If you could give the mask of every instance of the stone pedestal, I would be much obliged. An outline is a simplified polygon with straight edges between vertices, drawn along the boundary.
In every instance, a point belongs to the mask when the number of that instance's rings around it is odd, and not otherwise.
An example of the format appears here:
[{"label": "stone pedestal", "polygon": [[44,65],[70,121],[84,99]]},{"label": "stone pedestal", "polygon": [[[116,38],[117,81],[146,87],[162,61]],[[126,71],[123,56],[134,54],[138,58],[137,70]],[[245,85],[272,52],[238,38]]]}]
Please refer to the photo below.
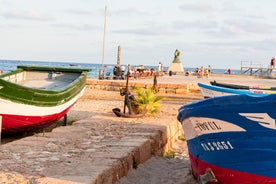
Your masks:
[{"label": "stone pedestal", "polygon": [[168,72],[171,71],[174,73],[184,73],[184,71],[182,63],[171,63],[169,67]]},{"label": "stone pedestal", "polygon": [[176,48],[174,59],[170,66],[169,65],[168,73],[169,71],[169,75],[176,74],[183,74],[184,72],[183,66],[180,59],[180,51],[177,49]]}]

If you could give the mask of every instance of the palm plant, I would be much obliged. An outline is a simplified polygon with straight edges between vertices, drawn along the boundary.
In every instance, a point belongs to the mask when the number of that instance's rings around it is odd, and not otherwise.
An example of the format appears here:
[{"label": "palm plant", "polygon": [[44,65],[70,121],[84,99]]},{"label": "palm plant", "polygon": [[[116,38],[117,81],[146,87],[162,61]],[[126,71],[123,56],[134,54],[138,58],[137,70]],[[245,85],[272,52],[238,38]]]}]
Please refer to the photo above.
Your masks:
[{"label": "palm plant", "polygon": [[154,91],[150,88],[149,88],[145,90],[141,88],[137,88],[136,90],[138,98],[134,101],[132,101],[132,105],[137,109],[138,107],[138,112],[141,113],[145,113],[149,115],[152,115],[158,112],[158,110],[160,107],[160,103],[159,103],[163,98],[164,97],[156,96],[155,97]]}]

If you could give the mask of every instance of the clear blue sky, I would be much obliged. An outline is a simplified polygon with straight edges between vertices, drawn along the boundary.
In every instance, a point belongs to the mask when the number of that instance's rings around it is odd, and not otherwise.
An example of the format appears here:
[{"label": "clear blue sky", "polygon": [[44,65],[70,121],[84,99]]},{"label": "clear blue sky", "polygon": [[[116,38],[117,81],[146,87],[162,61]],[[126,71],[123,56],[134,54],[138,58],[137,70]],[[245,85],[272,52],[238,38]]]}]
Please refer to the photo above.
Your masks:
[{"label": "clear blue sky", "polygon": [[137,1],[125,0],[15,0],[0,0],[0,59],[26,60],[33,61],[56,61],[102,63],[102,54],[104,22],[104,7],[107,6],[106,43],[104,64],[115,64],[117,57],[117,48],[120,44],[122,48],[121,63],[135,65],[141,64],[148,65],[157,65],[160,61],[166,66],[170,65],[174,57],[174,52],[177,48],[181,53],[181,60],[184,67],[198,67],[210,65],[214,68],[227,68],[240,69],[240,61],[251,61],[260,63],[267,67],[271,58],[276,56],[276,9],[276,1],[270,0],[189,0],[150,0],[141,0]]}]

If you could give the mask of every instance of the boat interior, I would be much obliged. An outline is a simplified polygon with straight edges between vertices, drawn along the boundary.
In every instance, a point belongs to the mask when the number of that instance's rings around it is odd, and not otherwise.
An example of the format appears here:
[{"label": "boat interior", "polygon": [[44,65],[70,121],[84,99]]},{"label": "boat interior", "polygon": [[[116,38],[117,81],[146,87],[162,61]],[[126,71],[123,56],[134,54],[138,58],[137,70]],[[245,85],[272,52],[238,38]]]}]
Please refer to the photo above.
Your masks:
[{"label": "boat interior", "polygon": [[60,90],[64,89],[69,85],[81,75],[81,73],[76,73],[58,72],[54,72],[34,71],[23,71],[23,72],[10,75],[3,77],[4,80],[28,87],[33,88],[45,90]]}]

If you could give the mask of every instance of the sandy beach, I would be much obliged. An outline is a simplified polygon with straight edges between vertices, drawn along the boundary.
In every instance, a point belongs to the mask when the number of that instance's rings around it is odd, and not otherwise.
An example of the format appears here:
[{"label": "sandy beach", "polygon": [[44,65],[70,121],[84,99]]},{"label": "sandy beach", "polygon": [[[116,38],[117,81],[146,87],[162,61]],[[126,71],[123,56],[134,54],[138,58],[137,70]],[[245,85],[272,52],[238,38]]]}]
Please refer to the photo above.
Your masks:
[{"label": "sandy beach", "polygon": [[[159,183],[174,184],[191,184],[196,183],[192,176],[189,174],[190,166],[189,159],[187,153],[187,149],[186,142],[179,140],[175,145],[173,150],[176,152],[176,158],[171,158],[155,156],[150,159],[144,163],[139,165],[137,169],[133,169],[127,176],[122,178],[117,184],[132,184],[136,183],[151,184]],[[93,100],[81,99],[70,112],[68,116],[73,117],[77,120],[81,118],[86,118],[91,117],[91,114],[87,113],[87,111],[91,111],[96,114],[97,113],[110,112],[110,107],[112,106],[117,107],[121,106],[122,100]],[[170,116],[175,116],[180,104],[176,105],[169,103],[164,102],[162,105],[162,108],[158,116],[161,118],[161,114],[165,113]],[[100,91],[102,90],[97,90],[94,92],[109,95],[115,92]],[[95,104],[96,102],[97,106],[91,106],[87,104]],[[125,119],[128,121],[133,121],[130,119]],[[116,94],[113,95],[116,96]]]},{"label": "sandy beach", "polygon": [[[175,158],[170,158],[163,156],[154,156],[144,163],[139,165],[137,169],[131,170],[126,177],[124,177],[117,182],[119,184],[155,184],[159,183],[170,184],[195,184],[196,182],[192,176],[190,172],[190,165],[189,158],[187,154],[187,146],[185,141],[179,140],[174,145],[172,149],[176,154]],[[68,115],[76,121],[80,119],[85,119],[91,117],[91,114],[86,112],[90,111],[94,113],[110,113],[111,107],[123,107],[123,97],[119,95],[119,92],[99,90],[93,90],[90,94],[89,99],[84,98],[80,99],[76,105],[73,108]],[[166,116],[176,117],[179,108],[184,104],[191,101],[190,98],[187,98],[182,95],[174,95],[175,99],[172,98],[170,93],[170,98],[166,101],[166,97],[161,104],[162,105],[159,113],[154,116],[149,118],[159,119]],[[123,121],[132,121],[132,119],[123,119]],[[145,118],[140,121],[147,121],[147,118]],[[96,106],[92,106],[88,104],[97,104]],[[163,94],[164,96],[168,96],[168,94]],[[198,96],[196,97],[199,99],[202,97]],[[107,99],[107,97],[112,97],[112,99],[110,98]]]},{"label": "sandy beach", "polygon": [[[128,173],[128,175],[124,177],[117,182],[119,184],[155,184],[159,183],[170,184],[195,184],[196,182],[190,172],[190,164],[188,154],[187,146],[185,141],[179,140],[174,145],[172,149],[176,154],[175,158],[170,158],[163,156],[154,156],[144,163],[139,165],[137,169],[134,169]],[[90,117],[87,112],[79,113],[83,111],[90,111],[94,113],[110,112],[110,107],[120,107],[122,110],[123,104],[123,97],[116,91],[93,90],[89,93],[89,97],[84,96],[72,109],[68,115],[76,120]],[[201,94],[196,94],[192,96],[184,96],[180,94],[157,94],[165,97],[161,104],[161,110],[152,118],[157,119],[167,116],[176,117],[179,109],[184,104],[194,101],[193,96],[196,99],[202,99]],[[187,77],[179,76],[164,76],[158,78],[159,83],[166,83],[173,84],[187,82],[195,83],[198,79],[194,76],[187,80]],[[138,82],[151,84],[152,80],[150,79],[139,79]],[[98,104],[95,106],[90,106],[87,104]],[[141,121],[147,121],[145,119]]]}]

